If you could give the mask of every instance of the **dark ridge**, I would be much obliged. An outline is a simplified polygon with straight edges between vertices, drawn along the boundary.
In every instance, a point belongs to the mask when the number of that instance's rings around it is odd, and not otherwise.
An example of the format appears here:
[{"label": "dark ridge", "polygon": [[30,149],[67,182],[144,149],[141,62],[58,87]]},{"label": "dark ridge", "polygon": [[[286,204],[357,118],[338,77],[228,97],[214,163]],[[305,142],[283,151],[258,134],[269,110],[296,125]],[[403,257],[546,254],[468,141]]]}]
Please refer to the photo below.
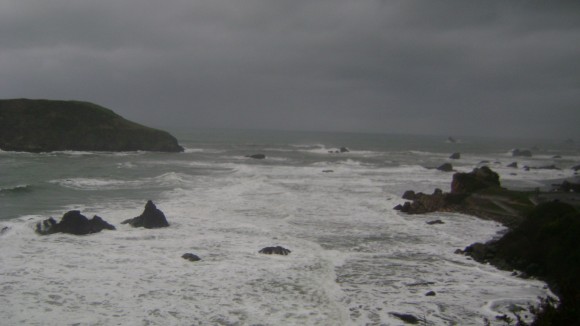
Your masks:
[{"label": "dark ridge", "polygon": [[0,100],[0,149],[7,151],[45,152],[69,150],[84,151],[139,151],[182,152],[183,148],[178,143],[175,137],[166,132],[141,125],[125,119],[108,109],[92,103],[76,101],[15,99]]}]

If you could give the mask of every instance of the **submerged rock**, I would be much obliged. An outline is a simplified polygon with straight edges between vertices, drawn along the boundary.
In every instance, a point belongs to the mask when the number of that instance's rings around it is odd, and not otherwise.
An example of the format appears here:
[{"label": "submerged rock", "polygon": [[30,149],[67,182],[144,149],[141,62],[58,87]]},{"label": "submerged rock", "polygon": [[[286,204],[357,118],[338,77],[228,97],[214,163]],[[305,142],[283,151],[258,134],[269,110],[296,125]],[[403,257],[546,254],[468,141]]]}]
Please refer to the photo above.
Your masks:
[{"label": "submerged rock", "polygon": [[518,164],[517,162],[513,162],[509,164],[508,163],[507,167],[514,168],[518,168]]},{"label": "submerged rock", "polygon": [[457,152],[453,153],[449,158],[452,159],[459,159],[461,158],[461,154]]},{"label": "submerged rock", "polygon": [[64,214],[60,222],[57,223],[52,217],[36,224],[35,230],[38,234],[45,235],[56,233],[65,233],[77,235],[82,235],[99,232],[105,229],[110,230],[115,230],[115,227],[105,221],[100,217],[95,215],[92,219],[89,219],[83,215],[77,210],[73,210]]},{"label": "submerged rock", "polygon": [[256,159],[265,159],[266,157],[266,155],[264,154],[255,154],[251,155],[247,155],[246,157]]},{"label": "submerged rock", "polygon": [[163,212],[156,207],[150,199],[146,204],[143,212],[140,216],[125,220],[120,224],[129,224],[134,227],[142,227],[150,229],[155,228],[168,227],[169,224]]},{"label": "submerged rock", "polygon": [[275,246],[277,247],[266,247],[260,250],[259,253],[266,254],[289,255],[288,254],[292,252],[288,249],[284,248],[280,246]]}]

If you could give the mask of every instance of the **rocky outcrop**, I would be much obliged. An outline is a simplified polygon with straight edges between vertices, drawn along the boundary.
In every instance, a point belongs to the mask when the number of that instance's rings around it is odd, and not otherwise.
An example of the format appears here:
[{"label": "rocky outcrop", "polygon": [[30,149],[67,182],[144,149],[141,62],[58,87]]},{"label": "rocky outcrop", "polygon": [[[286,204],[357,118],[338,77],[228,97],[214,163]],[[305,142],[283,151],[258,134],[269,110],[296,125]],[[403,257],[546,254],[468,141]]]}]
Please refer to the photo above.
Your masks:
[{"label": "rocky outcrop", "polygon": [[485,219],[491,219],[508,226],[516,225],[521,222],[524,213],[533,206],[527,195],[501,188],[498,174],[486,167],[476,168],[470,173],[454,173],[450,193],[445,193],[438,188],[432,194],[416,193],[412,191],[406,191],[403,196],[408,201],[393,208],[408,214],[422,214],[434,212],[454,212],[472,215]]},{"label": "rocky outcrop", "polygon": [[500,269],[511,271],[515,269],[521,272],[515,274],[521,277],[537,277],[547,282],[554,293],[560,297],[560,305],[551,323],[540,323],[544,325],[564,325],[575,324],[580,318],[580,277],[580,265],[577,260],[580,255],[580,237],[576,236],[580,233],[580,214],[573,206],[558,202],[542,203],[534,208],[520,225],[514,228],[499,239],[490,241],[486,243],[476,243],[469,246],[462,252],[479,262],[492,264]]},{"label": "rocky outcrop", "polygon": [[517,162],[513,162],[509,164],[508,163],[507,167],[514,168],[518,168],[518,164]]},{"label": "rocky outcrop", "polygon": [[157,208],[153,202],[150,199],[146,204],[143,212],[140,216],[125,220],[120,224],[128,224],[134,227],[143,227],[148,229],[157,228],[168,227],[169,224],[163,212]]},{"label": "rocky outcrop", "polygon": [[98,216],[94,216],[91,220],[83,215],[77,210],[73,210],[64,214],[60,222],[57,223],[52,217],[36,224],[35,230],[38,234],[45,235],[57,233],[65,233],[77,235],[82,235],[100,232],[103,230],[115,230],[114,226],[108,223]]},{"label": "rocky outcrop", "polygon": [[0,149],[6,151],[45,152],[70,150],[83,151],[140,151],[183,152],[182,148],[174,137],[167,132],[143,126],[125,119],[110,110],[92,103],[76,101],[35,100],[23,99],[12,99],[10,100],[0,100]]},{"label": "rocky outcrop", "polygon": [[275,246],[277,247],[266,247],[260,250],[259,253],[264,254],[268,254],[287,255],[291,253],[292,252],[288,249],[284,248],[280,246]]},{"label": "rocky outcrop", "polygon": [[499,175],[488,167],[484,166],[480,168],[475,168],[472,172],[468,173],[458,173],[454,174],[451,186],[451,193],[469,193],[474,192],[478,190],[490,187],[500,187]]}]

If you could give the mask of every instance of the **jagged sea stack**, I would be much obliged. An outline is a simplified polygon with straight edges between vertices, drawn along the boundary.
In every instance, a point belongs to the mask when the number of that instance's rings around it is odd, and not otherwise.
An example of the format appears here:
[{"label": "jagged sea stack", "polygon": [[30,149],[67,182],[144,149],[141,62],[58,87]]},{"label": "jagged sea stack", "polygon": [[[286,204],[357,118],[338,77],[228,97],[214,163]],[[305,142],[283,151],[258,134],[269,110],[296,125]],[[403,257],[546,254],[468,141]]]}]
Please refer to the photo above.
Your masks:
[{"label": "jagged sea stack", "polygon": [[120,224],[129,224],[134,227],[143,227],[148,229],[157,228],[168,227],[169,225],[165,216],[163,212],[157,208],[153,202],[150,199],[146,204],[143,212],[140,216],[125,220]]}]

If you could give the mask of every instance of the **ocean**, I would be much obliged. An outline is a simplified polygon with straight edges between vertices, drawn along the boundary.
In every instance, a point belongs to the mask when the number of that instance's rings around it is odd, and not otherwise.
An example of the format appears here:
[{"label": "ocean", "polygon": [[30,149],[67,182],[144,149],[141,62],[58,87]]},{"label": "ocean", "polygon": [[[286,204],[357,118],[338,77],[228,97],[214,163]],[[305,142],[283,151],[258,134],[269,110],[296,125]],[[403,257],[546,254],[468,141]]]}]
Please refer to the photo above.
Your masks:
[{"label": "ocean", "polygon": [[[500,174],[503,186],[525,189],[548,186],[551,180],[574,176],[570,168],[580,161],[579,147],[561,142],[464,138],[453,144],[447,137],[341,133],[211,130],[174,130],[174,134],[185,149],[185,153],[124,152],[120,153],[84,152],[24,153],[0,152],[0,325],[404,325],[394,314],[410,314],[418,318],[421,325],[484,325],[486,319],[496,325],[495,317],[538,301],[538,297],[551,294],[542,281],[521,279],[487,265],[480,264],[453,252],[475,242],[491,240],[506,231],[499,223],[459,214],[441,213],[413,216],[393,210],[406,189],[431,193],[436,187],[449,192],[452,174],[431,169],[449,161],[457,171],[468,172],[484,163]],[[98,215],[118,229],[84,236],[57,234],[42,237],[33,231],[36,223],[51,216],[58,220],[69,210],[79,210],[87,217]],[[120,224],[123,220],[140,215],[149,199],[166,215],[170,228],[144,230]],[[278,245],[292,250],[288,256],[258,254],[261,248]],[[533,158],[511,157],[513,148],[533,148]],[[185,252],[199,255],[202,260],[194,263],[180,258]],[[562,169],[522,169],[524,165],[536,167],[554,165]],[[267,159],[257,160],[245,155],[265,154]],[[460,160],[448,159],[453,152],[461,152]],[[440,219],[445,224],[429,225],[425,222]],[[516,160],[520,168],[506,167]],[[345,146],[350,152],[334,153]]]}]

